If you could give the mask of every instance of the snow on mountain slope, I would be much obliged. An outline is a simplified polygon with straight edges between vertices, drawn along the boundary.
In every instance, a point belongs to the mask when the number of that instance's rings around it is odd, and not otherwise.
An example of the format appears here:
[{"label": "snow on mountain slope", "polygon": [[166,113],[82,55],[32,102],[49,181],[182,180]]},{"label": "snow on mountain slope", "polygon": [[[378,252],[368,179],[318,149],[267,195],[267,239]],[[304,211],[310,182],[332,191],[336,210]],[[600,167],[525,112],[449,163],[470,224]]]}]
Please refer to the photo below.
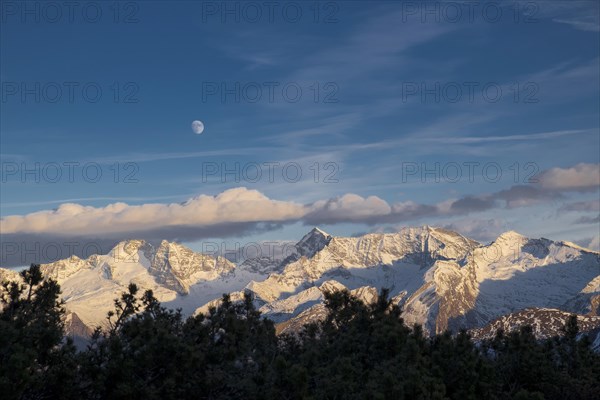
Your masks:
[{"label": "snow on mountain slope", "polygon": [[296,315],[305,309],[315,304],[324,300],[324,292],[345,289],[345,286],[334,280],[330,280],[323,283],[319,286],[314,286],[284,299],[274,301],[266,304],[259,309],[265,316],[276,322],[288,319]]},{"label": "snow on mountain slope", "polygon": [[[565,242],[556,242],[546,239],[529,239],[515,232],[506,232],[489,244],[482,245],[457,233],[443,229],[426,227],[404,228],[397,233],[365,235],[361,237],[334,237],[317,228],[313,229],[295,245],[295,250],[284,259],[247,258],[237,266],[223,257],[215,257],[195,252],[179,244],[163,241],[156,247],[142,240],[122,241],[106,255],[93,255],[84,260],[74,257],[41,266],[45,275],[57,279],[61,286],[68,311],[76,313],[83,323],[91,327],[104,324],[106,313],[113,308],[113,300],[125,290],[130,282],[136,283],[141,290],[152,289],[157,297],[166,307],[181,308],[186,315],[207,311],[209,306],[218,306],[222,293],[232,293],[232,300],[242,299],[245,290],[251,291],[261,312],[278,322],[286,322],[289,330],[301,323],[323,315],[324,290],[347,288],[366,298],[375,299],[378,288],[388,287],[394,302],[404,309],[403,317],[409,325],[420,324],[430,333],[438,333],[448,329],[479,328],[499,317],[529,308],[551,308],[591,315],[598,314],[600,303],[600,269],[599,254]],[[13,272],[0,269],[0,278],[14,276]]]},{"label": "snow on mountain slope", "polygon": [[296,334],[302,331],[305,325],[321,321],[326,318],[327,312],[325,305],[323,303],[319,303],[302,312],[297,316],[286,321],[276,324],[276,334]]},{"label": "snow on mountain slope", "polygon": [[[525,325],[531,326],[534,334],[537,338],[547,338],[556,336],[561,334],[562,330],[571,314],[557,309],[535,308],[527,308],[527,309],[506,315],[494,320],[484,327],[472,330],[469,332],[475,340],[490,339],[494,337],[500,328],[507,333]],[[600,327],[600,317],[594,316],[587,316],[577,315],[579,331],[583,333],[593,332]],[[595,340],[595,332],[593,338]]]},{"label": "snow on mountain slope", "polygon": [[[235,265],[223,257],[215,257],[195,252],[179,244],[164,241],[156,248],[151,244],[142,240],[129,240],[118,243],[107,255],[93,255],[84,260],[74,256],[53,263],[41,265],[42,274],[57,280],[60,285],[68,312],[73,313],[86,327],[106,326],[106,314],[114,308],[114,299],[127,290],[129,283],[135,283],[141,291],[151,289],[156,297],[167,307],[182,308],[185,313],[191,314],[197,307],[224,293],[241,289],[252,280],[264,279],[267,275],[250,271],[235,271]],[[0,278],[11,279],[19,275],[12,271],[0,269]]]},{"label": "snow on mountain slope", "polygon": [[0,268],[0,283],[7,282],[20,282],[21,280],[20,275],[18,272],[8,269]]},{"label": "snow on mountain slope", "polygon": [[41,266],[41,271],[44,275],[44,276],[52,278],[58,281],[67,279],[71,276],[83,270],[90,269],[94,266],[89,261],[83,260],[74,255],[66,259],[57,261],[51,264],[48,264]]},{"label": "snow on mountain slope", "polygon": [[[530,307],[547,308],[558,308],[585,290],[592,294],[599,286],[588,287],[592,281],[600,277],[600,264],[598,254],[560,242],[554,242],[547,239],[529,239],[513,232],[507,232],[489,245],[476,248],[465,267],[465,272],[475,283],[478,291],[474,309],[468,316],[487,322],[499,316]],[[457,323],[464,324],[466,320],[458,318]]]},{"label": "snow on mountain slope", "polygon": [[529,307],[548,307],[557,308],[584,295],[584,303],[597,308],[598,283],[600,272],[598,254],[563,242],[555,242],[545,239],[529,239],[515,232],[507,232],[488,245],[482,245],[449,231],[428,227],[418,228],[406,228],[395,234],[372,234],[357,238],[332,238],[310,258],[302,257],[286,266],[282,273],[273,275],[261,282],[252,282],[248,286],[258,297],[270,304],[281,302],[329,279],[335,279],[352,290],[365,285],[390,288],[392,297],[406,291],[400,302],[404,310],[404,318],[409,325],[420,324],[430,333],[440,333],[447,329],[453,330],[483,326],[496,317]]},{"label": "snow on mountain slope", "polygon": [[[456,262],[448,261],[436,261],[432,267],[425,273],[425,283],[410,295],[403,305],[405,322],[410,326],[417,324],[422,325],[427,332],[439,333],[449,328],[448,324],[451,319],[465,314],[474,308],[477,295],[477,289],[476,285]],[[469,321],[470,325],[478,321]]]},{"label": "snow on mountain slope", "polygon": [[310,236],[327,237],[320,231],[313,231],[303,238],[301,242],[317,242],[321,248],[310,257],[303,255],[297,260],[288,264],[280,274],[273,274],[265,281],[252,283],[248,286],[257,296],[268,302],[293,293],[304,284],[311,284],[320,280],[324,275],[348,272],[359,278],[364,275],[358,269],[370,269],[365,275],[376,275],[381,271],[373,271],[373,267],[389,267],[381,269],[388,274],[395,274],[399,264],[417,266],[417,268],[410,268],[412,273],[418,273],[418,267],[425,267],[434,260],[443,260],[454,259],[462,263],[467,255],[478,243],[453,232],[427,227],[423,228],[407,228],[393,234],[370,234],[357,238],[331,237],[326,241],[313,240]]},{"label": "snow on mountain slope", "polygon": [[[472,251],[480,244],[456,233],[424,226],[423,228],[406,228],[397,233],[389,234],[371,234],[356,238],[331,238],[327,244],[310,258],[303,257],[287,266],[281,274],[273,274],[267,279],[261,282],[253,282],[247,287],[264,301],[271,302],[283,299],[311,286],[320,284],[323,280],[334,279],[352,289],[364,286],[389,287],[393,296],[405,291],[411,294],[404,304],[408,322],[428,325],[434,332],[436,328],[435,319],[440,315],[440,329],[445,329],[445,321],[456,312],[465,311],[472,308],[476,291],[473,283],[463,274],[463,267]],[[456,288],[462,292],[455,297]]]},{"label": "snow on mountain slope", "polygon": [[574,297],[557,308],[579,314],[593,315],[600,316],[600,275],[591,281],[590,281],[586,287]]},{"label": "snow on mountain slope", "polygon": [[497,317],[530,307],[558,308],[587,290],[587,297],[592,298],[598,294],[598,285],[589,286],[592,281],[600,276],[600,266],[598,254],[560,242],[555,242],[545,239],[529,239],[514,232],[506,232],[491,244],[474,248],[463,267],[456,263],[438,261],[434,265],[435,271],[431,280],[426,273],[426,283],[405,302],[405,318],[407,322],[422,324],[429,333],[440,333],[446,329],[457,330],[463,328],[480,327]]},{"label": "snow on mountain slope", "polygon": [[287,263],[297,259],[300,251],[302,251],[300,242],[296,243],[291,241],[262,241],[264,242],[252,243],[242,247],[236,252],[227,256],[230,261],[237,263],[237,268],[247,270],[253,272],[265,274],[265,273],[280,272]]},{"label": "snow on mountain slope", "polygon": [[[326,317],[326,309],[323,303],[319,302],[302,311],[294,317],[288,319],[276,324],[276,330],[278,334],[292,334],[301,331],[306,324],[320,321]],[[350,294],[361,300],[366,304],[372,304],[377,300],[378,296],[377,288],[365,286],[350,291]],[[332,291],[347,289],[337,281],[329,281],[319,287],[319,292]],[[294,308],[294,313],[298,312],[299,308]],[[321,295],[320,300],[324,299]]]}]

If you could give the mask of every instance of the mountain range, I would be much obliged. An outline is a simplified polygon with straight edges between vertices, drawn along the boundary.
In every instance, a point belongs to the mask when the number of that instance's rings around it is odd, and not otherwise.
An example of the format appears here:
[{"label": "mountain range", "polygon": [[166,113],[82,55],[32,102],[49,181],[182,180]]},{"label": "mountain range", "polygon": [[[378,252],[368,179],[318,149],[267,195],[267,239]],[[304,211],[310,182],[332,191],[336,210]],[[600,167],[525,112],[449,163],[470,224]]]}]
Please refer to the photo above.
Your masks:
[{"label": "mountain range", "polygon": [[[395,233],[373,233],[358,237],[334,237],[317,228],[312,229],[282,258],[258,256],[236,264],[224,257],[198,253],[180,244],[164,241],[155,245],[142,240],[129,240],[118,243],[108,254],[91,256],[85,259],[74,256],[41,266],[43,274],[60,282],[67,312],[66,328],[71,335],[85,337],[95,326],[106,326],[106,313],[114,307],[113,301],[133,282],[143,289],[152,289],[156,297],[168,308],[181,308],[185,315],[206,312],[210,306],[218,306],[222,293],[231,293],[232,300],[241,299],[245,291],[250,291],[259,310],[277,324],[278,332],[296,332],[306,323],[324,317],[324,292],[346,288],[365,302],[374,302],[381,287],[389,288],[393,303],[402,307],[404,319],[408,325],[420,324],[428,334],[469,329],[475,338],[489,337],[499,328],[510,329],[524,323],[531,324],[539,337],[556,335],[570,313],[578,314],[582,331],[593,333],[596,347],[600,345],[600,254],[568,242],[528,238],[513,231],[505,232],[491,243],[483,244],[452,231],[425,226],[404,228]],[[15,271],[0,268],[0,280],[20,279]]]}]

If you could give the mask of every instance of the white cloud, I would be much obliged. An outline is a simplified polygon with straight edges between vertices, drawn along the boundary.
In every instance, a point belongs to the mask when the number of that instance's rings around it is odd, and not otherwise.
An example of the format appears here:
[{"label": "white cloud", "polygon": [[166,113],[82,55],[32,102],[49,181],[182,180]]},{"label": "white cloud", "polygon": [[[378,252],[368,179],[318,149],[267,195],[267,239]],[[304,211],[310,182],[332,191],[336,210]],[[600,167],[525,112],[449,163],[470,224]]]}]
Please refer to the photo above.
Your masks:
[{"label": "white cloud", "polygon": [[373,218],[389,215],[391,211],[390,205],[385,201],[375,196],[371,196],[364,198],[355,194],[347,194],[331,199],[318,201],[312,204],[306,218],[310,221],[325,223],[348,222],[357,221],[361,222]]},{"label": "white cloud", "polygon": [[[554,168],[541,172],[539,184],[514,186],[498,192],[445,200],[435,204],[423,204],[408,200],[391,204],[376,196],[363,197],[352,193],[304,204],[299,202],[274,200],[257,191],[241,187],[227,190],[215,196],[205,195],[194,197],[182,203],[151,203],[134,205],[118,202],[99,207],[70,203],[63,204],[54,210],[46,210],[23,215],[8,216],[0,220],[0,238],[3,243],[12,242],[26,249],[29,244],[41,245],[58,240],[92,241],[104,249],[116,241],[132,238],[149,240],[194,241],[207,238],[221,238],[244,235],[277,229],[283,225],[300,222],[309,225],[348,223],[360,223],[370,225],[399,223],[427,218],[444,218],[467,215],[505,207],[509,209],[553,200],[573,191],[588,191],[598,188],[598,165],[580,164],[570,168]],[[499,226],[493,219],[467,222],[454,222],[454,229],[482,239],[490,238],[497,233]],[[586,211],[597,208],[597,203],[582,203],[571,204],[571,209]],[[595,219],[590,218],[576,221],[580,223],[595,223]]]},{"label": "white cloud", "polygon": [[391,223],[418,219],[424,217],[464,215],[500,207],[503,200],[509,208],[524,206],[553,199],[565,192],[596,189],[600,183],[598,164],[579,164],[571,168],[553,168],[539,174],[539,184],[514,186],[499,192],[446,200],[434,205],[421,204],[410,201],[399,202],[391,205],[377,196],[362,197],[356,194],[349,193],[342,196],[317,201],[311,204],[273,200],[258,191],[241,187],[227,190],[215,196],[205,195],[194,197],[182,203],[153,203],[134,205],[118,202],[102,207],[86,206],[74,203],[61,204],[57,209],[41,211],[25,215],[8,216],[0,220],[1,235],[19,234],[106,235],[142,234],[152,231],[168,230],[172,233],[179,228],[189,233],[199,229],[245,224],[244,229],[250,224],[268,223],[289,223],[301,221],[307,224],[337,223],[350,222],[373,224],[378,223]]},{"label": "white cloud", "polygon": [[115,203],[102,207],[92,207],[71,203],[63,204],[55,210],[41,211],[22,216],[9,216],[1,220],[2,234],[29,233],[55,233],[77,235],[96,235],[133,232],[168,227],[203,227],[223,224],[257,222],[273,222],[293,220],[302,217],[304,213],[304,206],[297,203],[271,200],[259,192],[241,187],[225,191],[216,196],[202,195],[193,198],[183,203],[129,205],[125,203]]},{"label": "white cloud", "polygon": [[561,190],[590,191],[597,190],[600,186],[600,164],[591,164],[581,163],[569,168],[552,168],[541,173],[536,177],[539,181],[539,186],[544,189],[551,190]]}]

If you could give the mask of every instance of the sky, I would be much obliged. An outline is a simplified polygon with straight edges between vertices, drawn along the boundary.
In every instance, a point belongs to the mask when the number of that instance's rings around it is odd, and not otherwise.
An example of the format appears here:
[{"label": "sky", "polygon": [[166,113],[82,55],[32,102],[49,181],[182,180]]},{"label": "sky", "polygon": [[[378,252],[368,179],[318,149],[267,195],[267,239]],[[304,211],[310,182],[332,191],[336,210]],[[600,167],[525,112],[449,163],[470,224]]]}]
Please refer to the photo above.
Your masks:
[{"label": "sky", "polygon": [[[353,236],[371,232],[394,232],[404,226],[432,225],[452,229],[485,243],[512,229],[527,236],[571,241],[597,251],[600,247],[600,39],[598,1],[320,1],[273,2],[210,1],[28,2],[3,0],[0,12],[0,145],[1,163],[0,218],[1,264],[10,266],[106,250],[116,241],[132,238],[177,241],[201,251],[208,242],[233,247],[259,241],[297,241],[315,225],[334,235]],[[205,129],[199,134],[192,129],[192,121],[202,121]]]}]

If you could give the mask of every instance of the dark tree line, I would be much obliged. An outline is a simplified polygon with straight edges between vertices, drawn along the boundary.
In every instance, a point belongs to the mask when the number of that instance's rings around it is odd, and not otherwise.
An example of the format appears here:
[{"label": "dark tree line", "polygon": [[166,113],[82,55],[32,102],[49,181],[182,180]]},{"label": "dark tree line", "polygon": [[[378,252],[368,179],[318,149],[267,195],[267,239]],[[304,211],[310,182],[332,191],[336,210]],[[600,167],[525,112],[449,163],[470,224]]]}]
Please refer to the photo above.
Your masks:
[{"label": "dark tree line", "polygon": [[592,351],[587,338],[578,340],[577,319],[573,316],[566,325],[562,336],[543,341],[536,340],[529,326],[510,333],[499,332],[493,340],[475,345],[466,332],[425,337],[420,327],[409,328],[403,322],[400,309],[389,302],[387,290],[383,290],[376,303],[367,306],[345,291],[326,294],[327,318],[322,322],[308,325],[298,336],[276,336],[273,323],[261,317],[249,295],[241,302],[233,302],[224,294],[221,307],[211,309],[208,314],[185,318],[179,312],[163,308],[150,291],[140,295],[135,284],[115,302],[115,311],[108,314],[109,329],[95,331],[86,349],[78,352],[70,339],[65,340],[61,318],[65,311],[61,302],[59,285],[51,279],[44,280],[38,265],[22,272],[23,284],[3,283],[0,318],[0,398],[13,399],[324,399],[598,399],[600,392],[600,356]]}]

